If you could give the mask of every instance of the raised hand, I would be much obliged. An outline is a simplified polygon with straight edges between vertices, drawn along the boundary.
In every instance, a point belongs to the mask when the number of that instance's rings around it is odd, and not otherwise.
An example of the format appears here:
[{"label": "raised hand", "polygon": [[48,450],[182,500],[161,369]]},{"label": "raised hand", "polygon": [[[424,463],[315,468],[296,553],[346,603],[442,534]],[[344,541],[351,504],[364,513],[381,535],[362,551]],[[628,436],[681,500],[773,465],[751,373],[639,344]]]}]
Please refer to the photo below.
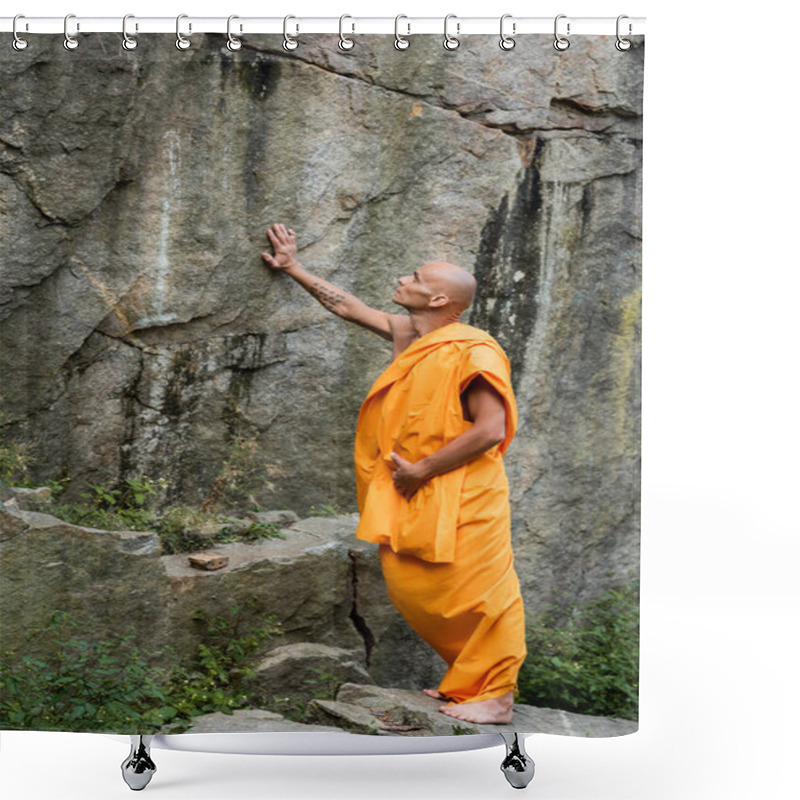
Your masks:
[{"label": "raised hand", "polygon": [[273,270],[286,270],[297,265],[297,248],[295,232],[281,224],[275,224],[266,233],[272,245],[274,253],[262,252],[262,258]]}]

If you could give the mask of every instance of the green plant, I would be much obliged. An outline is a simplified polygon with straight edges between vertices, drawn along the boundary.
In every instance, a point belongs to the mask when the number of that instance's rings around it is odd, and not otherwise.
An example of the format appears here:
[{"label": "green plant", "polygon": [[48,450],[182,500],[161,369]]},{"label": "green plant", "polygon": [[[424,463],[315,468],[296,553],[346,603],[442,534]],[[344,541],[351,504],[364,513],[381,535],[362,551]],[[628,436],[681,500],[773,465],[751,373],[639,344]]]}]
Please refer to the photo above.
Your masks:
[{"label": "green plant", "polygon": [[324,504],[319,506],[312,506],[308,513],[310,516],[331,517],[336,516],[342,513],[342,508],[337,504]]},{"label": "green plant", "polygon": [[229,454],[203,503],[202,510],[208,512],[219,506],[231,508],[245,506],[249,508],[258,507],[258,503],[255,497],[257,493],[272,487],[271,479],[284,474],[277,465],[267,463],[260,453],[256,438],[239,435],[232,440]]},{"label": "green plant", "polygon": [[8,660],[0,661],[0,719],[4,728],[23,729],[91,731],[102,730],[132,731],[157,729],[174,715],[161,681],[164,674],[147,666],[133,644],[134,632],[132,628],[116,641],[89,642],[67,633],[79,625],[67,613],[56,611],[49,620],[49,632],[55,646],[50,657],[24,656],[12,665],[12,654],[4,654]]},{"label": "green plant", "polygon": [[634,719],[638,716],[638,583],[631,583],[621,588],[609,591],[599,600],[584,607],[572,607],[564,621],[556,621],[555,615],[545,615],[529,628],[527,634],[528,656],[520,672],[518,683],[519,702],[588,714]]},{"label": "green plant", "polygon": [[166,511],[159,520],[156,527],[164,552],[170,554],[195,551],[203,549],[215,540],[214,534],[221,528],[220,518],[213,514],[204,512],[198,509],[182,506],[177,506]]},{"label": "green plant", "polygon": [[[243,681],[252,675],[254,670],[249,662],[273,636],[282,632],[274,617],[266,617],[264,625],[244,624],[244,610],[259,610],[259,597],[252,597],[243,605],[230,608],[230,617],[210,617],[203,611],[196,612],[192,619],[201,627],[202,641],[198,646],[193,664],[175,669],[171,676],[173,704],[184,718],[217,711],[231,714],[235,709],[249,706],[249,694],[242,690]],[[174,728],[172,732],[181,732],[185,727]]]},{"label": "green plant", "polygon": [[152,530],[159,534],[165,553],[191,552],[207,548],[210,544],[237,541],[251,542],[285,537],[279,524],[255,522],[245,526],[234,524],[228,517],[188,506],[175,506],[160,514],[151,509],[153,500],[167,484],[163,481],[151,481],[146,478],[125,480],[120,488],[112,488],[98,484],[89,484],[82,496],[86,503],[59,503],[57,498],[62,492],[67,479],[49,484],[53,492],[52,499],[38,503],[37,508],[72,524],[107,530]]},{"label": "green plant", "polygon": [[452,724],[452,735],[466,735],[477,734],[479,730],[467,726],[463,727],[457,724]]},{"label": "green plant", "polygon": [[300,722],[304,720],[307,708],[307,703],[299,697],[293,696],[275,696],[266,708],[277,713],[278,713],[286,719],[292,721]]},{"label": "green plant", "polygon": [[279,524],[275,523],[264,523],[256,522],[243,529],[238,531],[231,529],[224,529],[221,533],[221,537],[231,537],[229,538],[219,538],[218,541],[248,541],[252,542],[277,538],[286,539],[285,535],[282,531]]},{"label": "green plant", "polygon": [[334,700],[342,681],[335,676],[327,672],[321,667],[315,667],[311,669],[313,676],[305,679],[304,682],[309,688],[314,699],[330,700]]},{"label": "green plant", "polygon": [[[313,699],[328,700],[334,700],[341,684],[340,680],[320,667],[315,667],[310,671],[314,674],[303,681]],[[293,695],[273,696],[272,700],[267,704],[267,708],[280,714],[287,719],[295,721],[302,721],[305,717],[308,703],[304,698]]]},{"label": "green plant", "polygon": [[79,624],[67,614],[59,611],[52,613],[47,631],[54,645],[50,655],[42,657],[5,653],[0,665],[0,726],[15,729],[68,730],[73,731],[158,732],[167,727],[172,734],[186,730],[195,716],[216,711],[228,713],[247,704],[248,696],[241,688],[241,681],[253,672],[248,663],[267,641],[282,631],[271,616],[260,625],[246,624],[244,611],[259,607],[259,598],[253,597],[243,605],[231,608],[227,617],[209,617],[203,612],[197,612],[194,618],[201,628],[201,641],[192,661],[167,668],[150,666],[134,644],[135,630],[132,626],[123,636],[110,640],[89,642],[75,635],[66,635]]},{"label": "green plant", "polygon": [[222,543],[236,541],[259,541],[264,539],[285,538],[278,524],[255,522],[243,529],[226,523],[226,517],[188,507],[180,506],[168,510],[155,525],[165,552],[169,554],[194,551],[206,548],[213,543]]},{"label": "green plant", "polygon": [[[11,440],[7,440],[0,443],[0,481],[6,485],[27,486],[30,481],[29,468],[34,456],[34,446],[28,442],[18,442]],[[9,425],[8,415],[0,409],[0,432]]]},{"label": "green plant", "polygon": [[207,674],[212,675],[223,684],[238,685],[241,679],[252,674],[252,669],[245,665],[248,659],[275,635],[281,632],[280,627],[273,617],[266,617],[264,625],[255,625],[246,621],[246,612],[251,612],[255,616],[261,616],[260,597],[253,596],[240,606],[234,606],[229,609],[229,617],[210,616],[200,609],[191,618],[200,627],[202,641],[198,648],[197,661]]},{"label": "green plant", "polygon": [[[73,524],[109,530],[153,530],[157,523],[157,516],[151,507],[153,498],[168,485],[164,479],[153,481],[146,477],[125,479],[119,488],[112,488],[99,484],[87,484],[87,490],[80,495],[88,502],[80,503],[52,503],[47,506],[47,511],[53,515]],[[56,488],[63,488],[61,484],[55,483]]]},{"label": "green plant", "polygon": [[6,485],[27,485],[30,479],[28,470],[32,455],[32,447],[26,443],[5,443],[0,446],[0,478]]}]

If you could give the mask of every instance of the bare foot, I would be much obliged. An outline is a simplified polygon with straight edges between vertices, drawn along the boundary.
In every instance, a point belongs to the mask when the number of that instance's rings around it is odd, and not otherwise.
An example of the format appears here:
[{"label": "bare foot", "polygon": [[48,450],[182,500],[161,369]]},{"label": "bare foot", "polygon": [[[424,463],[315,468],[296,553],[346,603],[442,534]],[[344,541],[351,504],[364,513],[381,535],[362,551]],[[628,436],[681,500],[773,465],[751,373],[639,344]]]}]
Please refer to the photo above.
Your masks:
[{"label": "bare foot", "polygon": [[478,724],[502,724],[511,722],[513,711],[513,692],[510,691],[504,695],[489,700],[441,706],[439,710],[443,713],[454,718]]},{"label": "bare foot", "polygon": [[440,700],[446,700],[445,696],[441,694],[438,690],[428,689],[422,689],[423,693],[435,699]]}]

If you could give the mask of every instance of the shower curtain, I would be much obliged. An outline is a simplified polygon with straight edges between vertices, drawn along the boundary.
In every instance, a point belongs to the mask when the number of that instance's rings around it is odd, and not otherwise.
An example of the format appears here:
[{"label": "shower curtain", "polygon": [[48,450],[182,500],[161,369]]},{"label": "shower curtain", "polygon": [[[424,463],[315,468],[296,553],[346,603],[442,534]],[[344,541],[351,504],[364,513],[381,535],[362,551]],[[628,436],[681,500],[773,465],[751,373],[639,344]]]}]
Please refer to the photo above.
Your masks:
[{"label": "shower curtain", "polygon": [[[611,36],[578,36],[561,52],[544,36],[527,36],[503,50],[496,36],[469,36],[449,51],[436,36],[420,36],[404,51],[387,36],[363,35],[346,51],[335,36],[313,34],[288,51],[278,35],[253,36],[231,51],[223,34],[196,35],[181,53],[170,35],[143,35],[136,50],[121,49],[119,35],[93,33],[68,52],[59,37],[33,36],[25,51],[0,50],[2,226],[2,529],[0,726],[7,729],[116,732],[336,731],[399,736],[436,736],[509,730],[591,736],[625,735],[637,727],[641,300],[641,181],[643,38],[620,52]],[[378,315],[407,315],[396,286],[426,278],[436,264],[457,265],[475,278],[475,296],[437,352],[459,352],[435,364],[417,406],[395,403],[397,426],[361,480],[386,479],[366,520],[354,473],[355,437],[390,428],[388,411],[365,403],[389,365],[405,367],[442,332],[420,331],[404,342],[337,314],[338,297],[355,297]],[[489,450],[493,478],[450,488],[418,533],[426,544],[448,526],[455,555],[438,564],[428,550],[403,551],[391,537],[406,506],[427,503],[446,475],[432,477],[408,500],[392,482],[391,444],[402,447],[415,419],[439,432],[448,413],[468,431],[471,409],[458,403],[459,392],[478,374],[504,403],[506,440]],[[278,253],[275,224],[291,230],[310,282],[306,287],[267,262]],[[513,718],[487,722],[449,713],[501,695],[513,698]],[[466,577],[460,566],[468,527],[498,538]],[[456,662],[472,669],[476,692],[459,695],[450,679]],[[435,420],[433,397],[447,375],[458,388]],[[491,570],[497,552],[507,559],[501,592]],[[514,605],[513,634],[492,637]],[[502,666],[507,674],[497,691],[482,691]],[[411,565],[399,578],[391,557]],[[492,503],[481,501],[490,486],[500,486]]]}]

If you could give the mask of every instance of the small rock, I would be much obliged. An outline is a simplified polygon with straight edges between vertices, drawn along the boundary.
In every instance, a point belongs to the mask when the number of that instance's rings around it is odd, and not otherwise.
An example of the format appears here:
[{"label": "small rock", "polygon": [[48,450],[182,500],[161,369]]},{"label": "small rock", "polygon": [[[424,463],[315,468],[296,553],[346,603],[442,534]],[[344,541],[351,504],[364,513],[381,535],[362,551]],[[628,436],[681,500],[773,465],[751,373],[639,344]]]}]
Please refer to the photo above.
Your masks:
[{"label": "small rock", "polygon": [[210,571],[220,569],[226,566],[229,561],[228,557],[217,553],[209,552],[202,552],[188,556],[189,563],[195,568]]}]

